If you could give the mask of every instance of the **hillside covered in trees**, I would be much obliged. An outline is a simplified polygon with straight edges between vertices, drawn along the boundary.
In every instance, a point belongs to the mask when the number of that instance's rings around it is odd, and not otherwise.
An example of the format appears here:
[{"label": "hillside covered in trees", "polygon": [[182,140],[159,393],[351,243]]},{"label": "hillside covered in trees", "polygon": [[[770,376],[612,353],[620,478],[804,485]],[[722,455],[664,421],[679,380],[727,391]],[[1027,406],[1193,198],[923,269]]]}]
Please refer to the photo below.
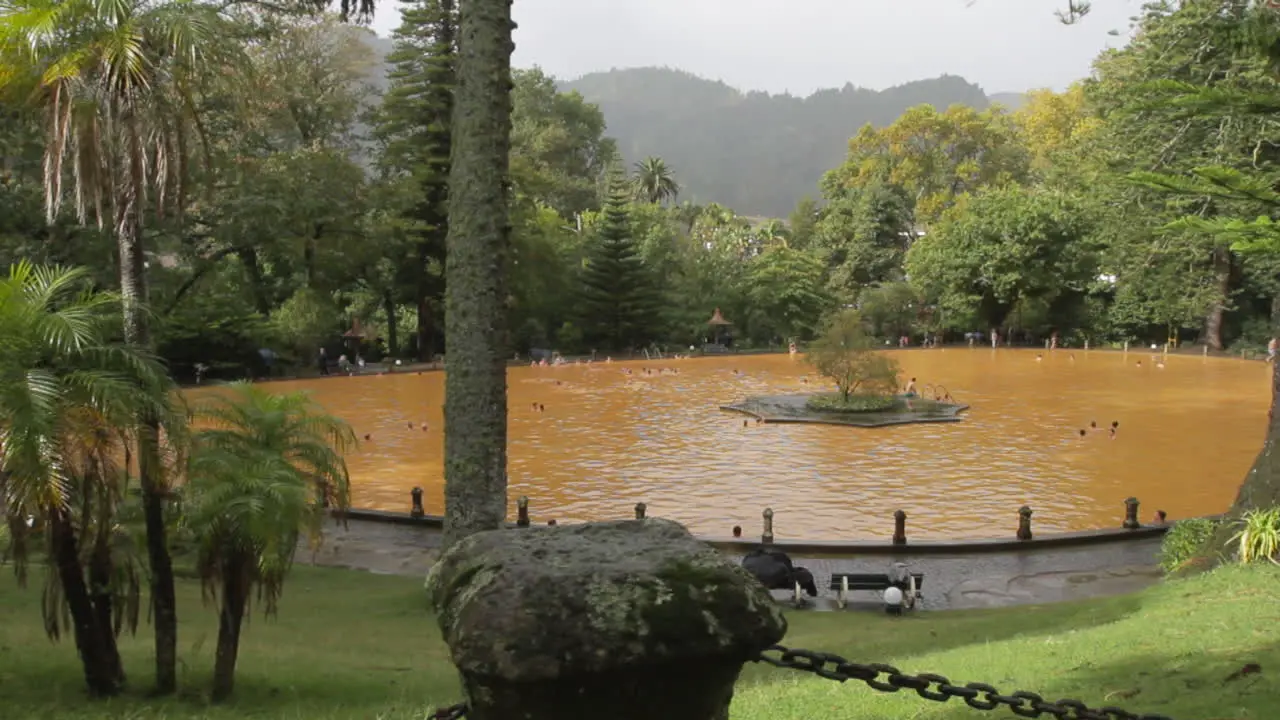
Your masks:
[{"label": "hillside covered in trees", "polygon": [[802,197],[817,195],[822,173],[844,160],[850,140],[865,123],[886,127],[912,106],[931,104],[940,110],[957,103],[984,110],[991,102],[980,87],[954,75],[918,81],[880,91],[859,88],[849,84],[839,89],[821,90],[805,98],[761,92],[744,93],[721,82],[704,79],[683,71],[661,68],[637,68],[594,73],[560,85],[563,90],[576,91],[603,110],[609,135],[616,139],[624,158],[633,163],[651,155],[663,158],[681,180],[681,199],[700,203],[717,202],[744,214],[785,217]]}]

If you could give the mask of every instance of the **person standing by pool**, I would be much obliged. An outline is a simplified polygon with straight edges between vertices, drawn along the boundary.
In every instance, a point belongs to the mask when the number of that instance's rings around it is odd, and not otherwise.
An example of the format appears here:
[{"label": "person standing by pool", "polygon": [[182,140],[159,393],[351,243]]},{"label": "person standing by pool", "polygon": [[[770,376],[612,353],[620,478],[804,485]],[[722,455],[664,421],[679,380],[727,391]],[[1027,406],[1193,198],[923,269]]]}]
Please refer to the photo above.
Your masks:
[{"label": "person standing by pool", "polygon": [[1274,337],[1270,339],[1267,348],[1267,362],[1273,362],[1277,354],[1278,349],[1280,349],[1280,339]]},{"label": "person standing by pool", "polygon": [[914,398],[917,394],[916,385],[917,387],[917,381],[915,377],[911,378],[904,391],[904,396],[908,398]]},{"label": "person standing by pool", "polygon": [[321,376],[328,376],[329,374],[327,355],[324,347],[320,347],[317,356],[317,363]]}]

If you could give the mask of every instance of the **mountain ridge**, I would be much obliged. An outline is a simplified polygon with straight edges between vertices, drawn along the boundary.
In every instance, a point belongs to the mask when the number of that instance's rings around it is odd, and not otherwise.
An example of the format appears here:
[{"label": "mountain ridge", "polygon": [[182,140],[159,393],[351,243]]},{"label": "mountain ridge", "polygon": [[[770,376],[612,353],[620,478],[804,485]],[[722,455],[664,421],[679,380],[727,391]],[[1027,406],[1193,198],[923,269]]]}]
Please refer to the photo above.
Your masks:
[{"label": "mountain ridge", "polygon": [[[954,74],[919,80],[875,91],[846,83],[843,87],[822,89],[804,96],[755,90],[742,91],[720,80],[707,79],[690,72],[668,67],[637,67],[587,73],[572,80],[556,80],[561,91],[575,91],[602,109],[607,125],[606,133],[615,139],[626,163],[631,164],[651,155],[664,159],[682,189],[680,200],[720,203],[748,216],[785,217],[801,198],[819,196],[818,183],[824,173],[844,161],[849,140],[864,125],[885,126],[915,105],[931,104],[942,110],[955,103],[984,109],[997,102],[1012,110],[1021,104],[1021,93],[985,93],[980,86]],[[369,33],[365,40],[377,59],[370,73],[372,86],[383,92],[387,86],[385,58],[395,41]]]},{"label": "mountain ridge", "polygon": [[910,107],[927,103],[943,109],[957,103],[985,110],[992,102],[979,86],[953,74],[915,81],[877,91],[846,84],[843,88],[822,89],[803,97],[759,91],[741,91],[719,80],[710,80],[683,70],[647,66],[592,73],[559,84],[562,90],[579,92],[586,100],[599,106],[625,160],[630,164],[650,155],[663,158],[684,190],[680,199],[721,203],[745,214],[785,217],[802,197],[817,197],[821,175],[843,162],[849,141],[864,124],[888,125]]}]

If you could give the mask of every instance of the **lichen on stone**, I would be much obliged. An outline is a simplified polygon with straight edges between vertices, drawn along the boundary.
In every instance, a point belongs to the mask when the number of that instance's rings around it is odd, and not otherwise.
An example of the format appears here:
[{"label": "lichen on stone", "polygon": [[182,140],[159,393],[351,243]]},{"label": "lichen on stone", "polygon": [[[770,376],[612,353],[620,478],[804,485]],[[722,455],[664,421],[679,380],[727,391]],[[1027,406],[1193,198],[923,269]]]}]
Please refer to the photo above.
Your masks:
[{"label": "lichen on stone", "polygon": [[460,668],[510,679],[556,677],[569,673],[598,671],[658,659],[738,654],[744,657],[780,639],[786,627],[778,607],[753,578],[671,521],[651,519],[575,526],[498,531],[473,536],[446,553],[428,576],[427,588],[442,631]]}]

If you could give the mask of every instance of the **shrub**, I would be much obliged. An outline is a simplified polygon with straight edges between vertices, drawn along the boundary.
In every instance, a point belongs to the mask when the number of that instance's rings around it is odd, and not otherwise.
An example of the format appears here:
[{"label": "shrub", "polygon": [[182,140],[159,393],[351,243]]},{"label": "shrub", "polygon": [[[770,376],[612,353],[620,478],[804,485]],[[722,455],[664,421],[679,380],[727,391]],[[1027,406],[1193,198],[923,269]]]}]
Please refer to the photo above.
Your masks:
[{"label": "shrub", "polygon": [[1280,552],[1280,506],[1271,508],[1249,510],[1236,524],[1240,529],[1228,543],[1236,545],[1236,558],[1242,563],[1265,561],[1275,562]]},{"label": "shrub", "polygon": [[1175,572],[1194,560],[1217,529],[1218,521],[1212,519],[1196,518],[1177,522],[1166,534],[1161,545],[1160,567],[1166,574]]},{"label": "shrub", "polygon": [[812,344],[806,359],[819,373],[835,382],[841,395],[846,401],[861,389],[863,395],[889,395],[897,390],[899,369],[896,360],[875,351],[875,341],[865,331],[861,317],[855,310],[844,310],[828,318],[821,337]]},{"label": "shrub", "polygon": [[808,409],[819,412],[837,412],[854,413],[883,411],[893,408],[897,402],[896,397],[889,395],[872,395],[860,394],[850,395],[847,399],[837,394],[814,395],[806,401]]}]

